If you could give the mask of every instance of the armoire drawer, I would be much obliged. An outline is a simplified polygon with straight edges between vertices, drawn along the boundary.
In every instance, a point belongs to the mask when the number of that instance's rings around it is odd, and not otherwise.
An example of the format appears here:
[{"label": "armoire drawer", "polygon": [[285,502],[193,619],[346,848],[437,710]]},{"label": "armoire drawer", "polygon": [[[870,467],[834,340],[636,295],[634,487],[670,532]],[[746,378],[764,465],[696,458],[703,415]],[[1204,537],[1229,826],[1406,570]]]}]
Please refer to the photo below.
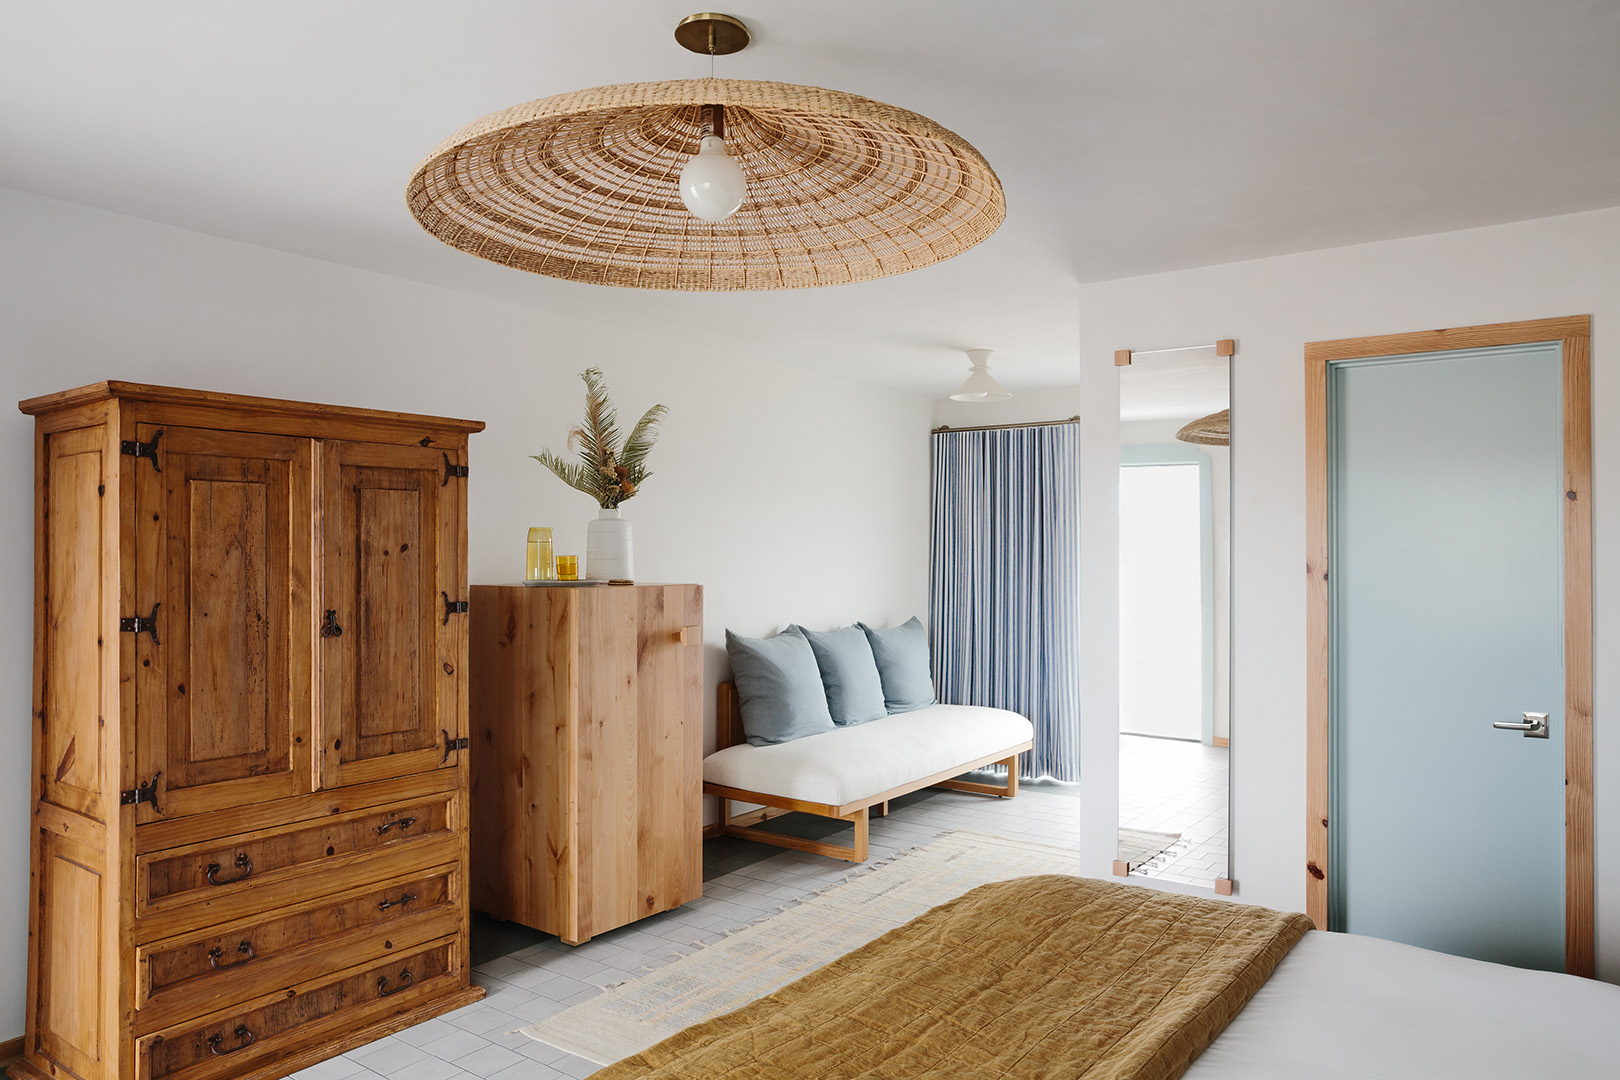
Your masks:
[{"label": "armoire drawer", "polygon": [[[417,870],[455,859],[461,808],[457,793],[446,792],[402,802],[142,855],[136,859],[136,916],[141,920],[185,907],[187,916],[178,931],[319,896],[368,880]],[[137,930],[140,940],[152,940],[155,935]]]},{"label": "armoire drawer", "polygon": [[459,981],[459,943],[449,938],[378,960],[259,999],[250,1006],[216,1012],[207,1018],[178,1025],[136,1040],[136,1065],[138,1080],[199,1080],[239,1074],[310,1045],[331,1040],[333,1032],[351,1030],[390,1011],[443,992]]},{"label": "armoire drawer", "polygon": [[410,948],[460,931],[461,874],[456,866],[443,866],[423,874],[365,885],[290,908],[284,908],[136,947],[136,1032],[141,1035],[216,1009],[224,1003],[245,1000]]}]

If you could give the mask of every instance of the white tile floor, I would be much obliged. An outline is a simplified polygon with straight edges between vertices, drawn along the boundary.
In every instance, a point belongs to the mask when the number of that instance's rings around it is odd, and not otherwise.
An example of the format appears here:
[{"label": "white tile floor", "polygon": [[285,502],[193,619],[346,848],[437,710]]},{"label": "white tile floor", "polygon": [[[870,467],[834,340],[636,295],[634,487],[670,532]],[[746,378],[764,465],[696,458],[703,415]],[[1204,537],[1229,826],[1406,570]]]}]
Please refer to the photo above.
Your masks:
[{"label": "white tile floor", "polygon": [[1228,749],[1192,742],[1121,734],[1120,741],[1120,826],[1182,834],[1182,841],[1132,874],[1211,887],[1216,878],[1228,876]]},{"label": "white tile floor", "polygon": [[[705,896],[681,908],[623,927],[571,949],[552,937],[516,925],[475,918],[473,929],[474,979],[489,992],[484,1001],[431,1020],[295,1074],[301,1080],[464,1080],[475,1077],[497,1080],[550,1080],[587,1077],[599,1066],[518,1034],[518,1030],[600,993],[604,986],[633,978],[777,911],[856,870],[849,863],[724,837],[705,843]],[[1005,800],[954,792],[924,791],[894,801],[889,817],[872,819],[869,850],[873,860],[926,842],[946,830],[965,829],[1077,847],[1081,804],[1074,785],[1024,784],[1017,799]],[[808,836],[849,827],[795,815],[772,824]]]}]

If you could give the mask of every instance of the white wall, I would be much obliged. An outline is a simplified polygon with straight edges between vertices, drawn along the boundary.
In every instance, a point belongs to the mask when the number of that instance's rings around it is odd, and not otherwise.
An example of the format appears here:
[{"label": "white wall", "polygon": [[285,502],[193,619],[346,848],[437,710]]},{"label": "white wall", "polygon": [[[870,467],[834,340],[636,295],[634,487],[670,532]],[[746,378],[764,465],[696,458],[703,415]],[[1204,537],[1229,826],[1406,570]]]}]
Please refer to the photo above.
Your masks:
[{"label": "white wall", "polygon": [[[706,656],[711,688],[724,668],[723,629],[762,635],[794,620],[816,628],[853,621],[897,622],[926,611],[929,402],[779,366],[756,350],[726,352],[723,340],[698,340],[692,327],[613,329],[0,189],[0,403],[110,378],[482,419],[489,429],[471,439],[470,578],[475,583],[520,582],[527,526],[553,524],[560,552],[583,552],[584,525],[596,508],[525,457],[547,445],[559,450],[583,403],[577,372],[593,364],[604,368],[623,417],[662,401],[672,413],[650,462],[655,475],[623,510],[634,523],[638,578],[704,584]],[[14,869],[0,881],[0,1041],[22,1032],[26,930],[29,702],[31,678],[32,421],[15,413],[0,425],[0,448],[13,466],[0,472],[0,603],[0,671],[11,747],[0,770],[0,863]]]},{"label": "white wall", "polygon": [[1232,871],[1240,900],[1291,909],[1304,907],[1305,672],[1303,344],[1308,341],[1577,314],[1593,315],[1595,602],[1595,748],[1598,967],[1602,978],[1620,982],[1620,564],[1604,555],[1620,529],[1620,354],[1608,346],[1610,328],[1620,324],[1620,208],[1575,215],[1082,286],[1080,294],[1081,357],[1076,392],[1045,404],[1068,416],[1072,402],[1082,416],[1083,758],[1086,768],[1082,843],[1087,873],[1107,874],[1116,817],[1117,687],[1115,558],[1117,546],[1117,376],[1111,359],[1115,348],[1153,349],[1237,338],[1232,407],[1240,433],[1232,449],[1234,658]]}]

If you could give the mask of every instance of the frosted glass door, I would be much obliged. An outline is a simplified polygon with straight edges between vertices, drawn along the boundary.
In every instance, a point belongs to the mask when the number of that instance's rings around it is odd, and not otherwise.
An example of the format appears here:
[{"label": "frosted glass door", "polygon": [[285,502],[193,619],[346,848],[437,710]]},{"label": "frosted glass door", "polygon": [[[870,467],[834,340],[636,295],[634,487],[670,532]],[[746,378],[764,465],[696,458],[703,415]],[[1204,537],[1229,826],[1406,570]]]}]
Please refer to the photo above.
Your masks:
[{"label": "frosted glass door", "polygon": [[[1561,349],[1556,343],[1346,362],[1330,367],[1332,565],[1332,927],[1492,961],[1557,971],[1564,967],[1564,708],[1562,577]],[[1533,738],[1492,724],[1522,722],[1525,713],[1546,713],[1551,737]]]}]

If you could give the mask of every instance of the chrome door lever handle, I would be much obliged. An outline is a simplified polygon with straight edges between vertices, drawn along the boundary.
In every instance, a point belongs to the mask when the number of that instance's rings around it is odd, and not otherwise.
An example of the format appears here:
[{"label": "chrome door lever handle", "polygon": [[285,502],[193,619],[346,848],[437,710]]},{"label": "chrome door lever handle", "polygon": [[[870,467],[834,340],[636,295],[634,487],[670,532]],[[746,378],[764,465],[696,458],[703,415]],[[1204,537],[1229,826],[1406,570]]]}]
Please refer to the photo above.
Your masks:
[{"label": "chrome door lever handle", "polygon": [[1542,713],[1524,712],[1523,717],[1523,722],[1493,722],[1493,728],[1505,730],[1514,730],[1523,732],[1525,738],[1549,738],[1548,713]]}]

